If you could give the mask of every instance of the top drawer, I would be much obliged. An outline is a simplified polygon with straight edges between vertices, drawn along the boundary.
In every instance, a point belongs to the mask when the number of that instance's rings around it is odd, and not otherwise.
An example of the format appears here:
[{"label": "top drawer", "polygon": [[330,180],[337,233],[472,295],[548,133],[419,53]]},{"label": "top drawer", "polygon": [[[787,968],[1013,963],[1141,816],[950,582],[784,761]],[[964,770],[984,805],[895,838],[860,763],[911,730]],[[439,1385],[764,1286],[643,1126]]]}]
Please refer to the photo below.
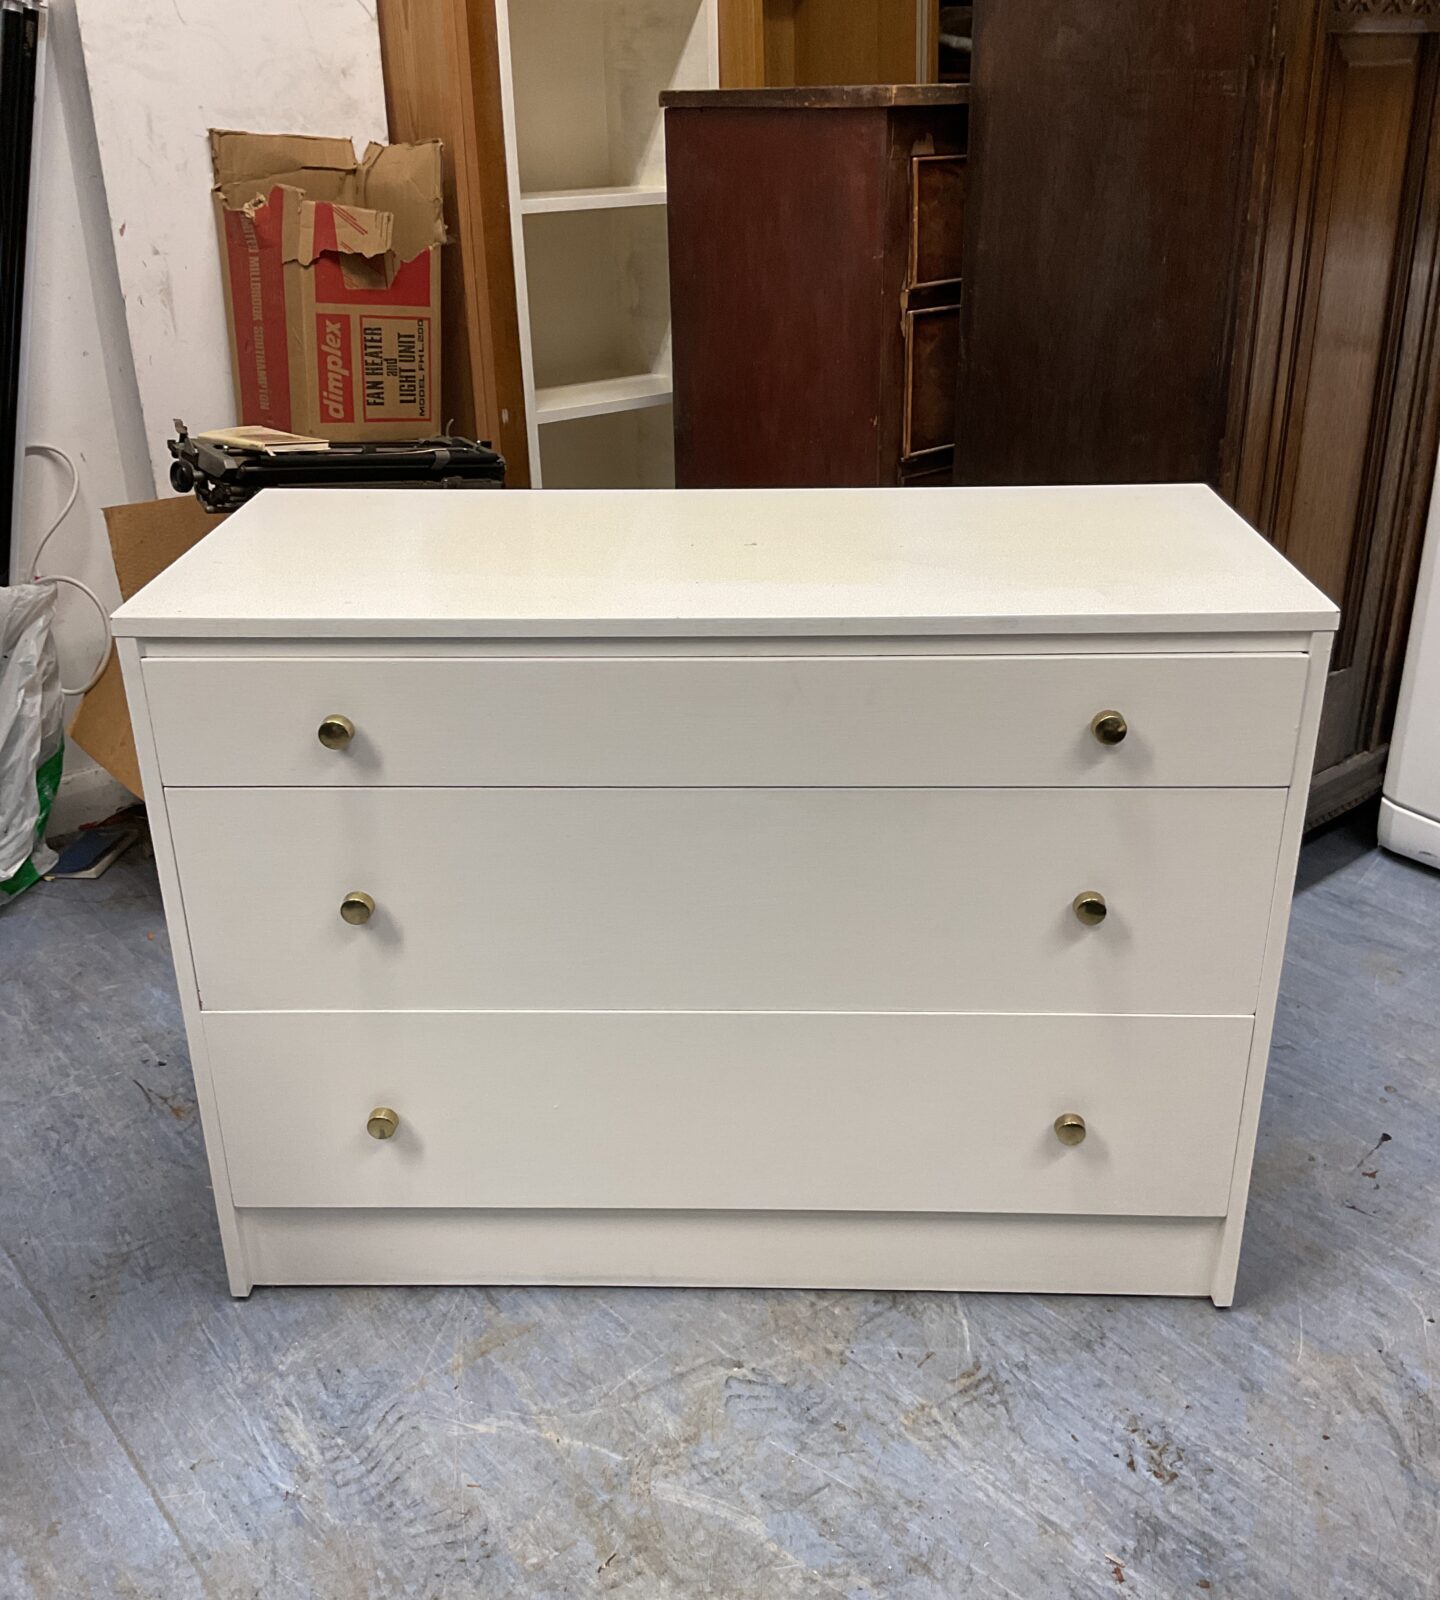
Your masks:
[{"label": "top drawer", "polygon": [[[716,656],[421,658],[262,656],[145,659],[143,671],[162,778],[166,786],[462,785],[529,786],[1286,786],[1290,781],[1308,658],[1298,652],[1212,655]],[[320,742],[320,723],[337,716],[355,730],[339,749]],[[1124,738],[1108,744],[1091,729],[1098,713],[1123,717]]]}]

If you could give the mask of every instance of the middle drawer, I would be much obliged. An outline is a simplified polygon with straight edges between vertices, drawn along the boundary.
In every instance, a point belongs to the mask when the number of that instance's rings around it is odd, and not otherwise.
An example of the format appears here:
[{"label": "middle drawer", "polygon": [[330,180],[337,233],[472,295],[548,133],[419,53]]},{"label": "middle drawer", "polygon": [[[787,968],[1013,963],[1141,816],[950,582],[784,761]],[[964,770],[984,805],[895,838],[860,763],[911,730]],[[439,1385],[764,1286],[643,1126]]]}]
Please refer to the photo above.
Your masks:
[{"label": "middle drawer", "polygon": [[[972,1011],[1251,1014],[1255,1006],[1285,801],[1284,790],[802,789],[388,789],[178,789],[166,793],[199,989],[206,1010],[342,1009]],[[1104,896],[1107,915],[1097,926],[1081,922],[1072,903],[1085,890]],[[363,926],[341,920],[341,901],[356,890],[375,903]]]}]

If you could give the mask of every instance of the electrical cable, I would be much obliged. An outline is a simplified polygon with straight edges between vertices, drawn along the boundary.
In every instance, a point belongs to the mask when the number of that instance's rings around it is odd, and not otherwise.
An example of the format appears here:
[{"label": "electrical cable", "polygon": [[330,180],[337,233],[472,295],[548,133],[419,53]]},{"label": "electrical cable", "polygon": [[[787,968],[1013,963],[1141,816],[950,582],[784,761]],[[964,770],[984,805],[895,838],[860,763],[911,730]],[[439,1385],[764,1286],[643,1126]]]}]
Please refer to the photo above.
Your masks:
[{"label": "electrical cable", "polygon": [[94,671],[81,686],[73,687],[60,683],[64,695],[82,695],[88,692],[99,680],[109,663],[113,649],[113,637],[108,610],[95,591],[79,579],[64,574],[42,574],[40,570],[41,559],[47,545],[72,510],[78,498],[80,483],[78,471],[72,458],[60,447],[46,443],[30,443],[25,446],[25,454],[46,454],[63,461],[70,474],[71,486],[63,507],[40,540],[31,563],[31,581],[71,585],[87,596],[100,616],[105,636],[104,647]]}]

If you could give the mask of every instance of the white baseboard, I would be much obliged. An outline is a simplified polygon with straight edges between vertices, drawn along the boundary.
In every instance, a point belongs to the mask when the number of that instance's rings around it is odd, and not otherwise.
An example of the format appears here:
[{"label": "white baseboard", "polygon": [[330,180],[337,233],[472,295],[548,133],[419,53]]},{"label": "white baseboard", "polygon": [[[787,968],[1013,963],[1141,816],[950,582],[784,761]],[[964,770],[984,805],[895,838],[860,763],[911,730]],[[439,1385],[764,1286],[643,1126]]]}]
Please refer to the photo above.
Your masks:
[{"label": "white baseboard", "polygon": [[1382,799],[1378,824],[1378,840],[1384,848],[1410,857],[1430,867],[1440,868],[1440,821],[1409,810],[1388,799]]},{"label": "white baseboard", "polygon": [[383,1209],[249,1208],[235,1211],[242,1250],[231,1263],[231,1293],[244,1297],[254,1284],[339,1285],[562,1284],[854,1288],[1199,1296],[1216,1294],[1216,1262],[1224,1231],[1224,1218],[814,1212]]}]

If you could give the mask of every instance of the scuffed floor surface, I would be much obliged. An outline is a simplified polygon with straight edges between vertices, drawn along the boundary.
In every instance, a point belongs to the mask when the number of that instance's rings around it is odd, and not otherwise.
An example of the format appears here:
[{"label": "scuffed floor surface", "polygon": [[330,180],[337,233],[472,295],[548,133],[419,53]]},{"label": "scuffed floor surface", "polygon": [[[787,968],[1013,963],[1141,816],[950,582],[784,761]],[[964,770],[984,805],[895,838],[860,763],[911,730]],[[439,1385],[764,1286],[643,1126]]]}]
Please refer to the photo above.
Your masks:
[{"label": "scuffed floor surface", "polygon": [[847,1293],[545,1290],[261,1290],[241,1304],[226,1293],[163,923],[151,867],[132,858],[97,883],[41,885],[0,917],[0,1597],[579,1597],[960,1597],[1424,1597],[1440,1594],[1440,1434],[1432,1376],[1440,1341],[1440,875],[1369,849],[1354,826],[1306,847],[1235,1310],[1177,1301]]}]

